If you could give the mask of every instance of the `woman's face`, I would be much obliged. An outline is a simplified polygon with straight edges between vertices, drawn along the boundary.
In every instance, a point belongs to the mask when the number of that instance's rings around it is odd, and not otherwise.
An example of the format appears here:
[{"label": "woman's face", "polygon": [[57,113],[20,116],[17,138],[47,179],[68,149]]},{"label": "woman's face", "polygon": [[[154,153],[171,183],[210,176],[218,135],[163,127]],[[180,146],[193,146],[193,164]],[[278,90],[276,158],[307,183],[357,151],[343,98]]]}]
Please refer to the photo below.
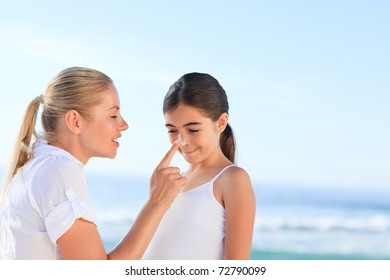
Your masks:
[{"label": "woman's face", "polygon": [[84,125],[80,137],[81,150],[83,158],[87,160],[92,157],[115,158],[119,144],[118,140],[121,136],[121,132],[127,129],[128,125],[121,115],[120,112],[120,103],[117,91],[114,85],[111,85],[110,87],[103,91],[101,93],[103,97],[100,104],[91,109],[90,120],[84,120]]},{"label": "woman's face", "polygon": [[168,130],[170,143],[172,143],[178,139],[180,146],[179,151],[187,162],[191,164],[198,163],[206,160],[213,155],[220,152],[219,139],[221,133],[227,124],[222,124],[218,121],[214,121],[204,116],[199,109],[181,104],[176,108],[169,112],[165,113],[166,127]]}]

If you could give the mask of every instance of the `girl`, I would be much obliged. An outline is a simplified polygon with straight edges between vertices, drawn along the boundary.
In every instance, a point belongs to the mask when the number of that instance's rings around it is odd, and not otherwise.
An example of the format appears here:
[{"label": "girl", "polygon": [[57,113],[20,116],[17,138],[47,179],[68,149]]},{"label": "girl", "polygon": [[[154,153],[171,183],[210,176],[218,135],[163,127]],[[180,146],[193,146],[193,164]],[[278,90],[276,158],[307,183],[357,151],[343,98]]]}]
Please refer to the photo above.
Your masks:
[{"label": "girl", "polygon": [[180,192],[163,219],[143,258],[148,259],[248,259],[250,255],[253,227],[255,215],[255,201],[250,179],[246,171],[235,165],[235,143],[232,129],[228,123],[228,100],[225,92],[216,79],[207,74],[197,73],[189,73],[180,78],[176,83],[171,86],[164,99],[163,110],[169,135],[170,142],[179,141],[179,151],[190,166],[184,175],[188,178],[188,183],[180,188]]},{"label": "girl", "polygon": [[[28,106],[16,144],[14,159],[3,189],[0,213],[0,259],[138,259],[142,256],[160,221],[182,185],[187,181],[181,174],[178,168],[168,166],[179,145],[173,144],[170,150],[157,167],[151,178],[151,193],[149,198],[130,231],[116,247],[113,251],[107,254],[96,226],[94,215],[88,202],[86,182],[84,176],[84,165],[93,157],[115,158],[119,145],[118,140],[121,136],[121,132],[129,127],[121,115],[119,97],[111,79],[101,72],[89,68],[72,67],[62,71],[50,82],[44,95],[35,98]],[[43,108],[41,117],[44,134],[32,146],[32,137],[36,136],[35,127],[37,114],[40,104]]]}]

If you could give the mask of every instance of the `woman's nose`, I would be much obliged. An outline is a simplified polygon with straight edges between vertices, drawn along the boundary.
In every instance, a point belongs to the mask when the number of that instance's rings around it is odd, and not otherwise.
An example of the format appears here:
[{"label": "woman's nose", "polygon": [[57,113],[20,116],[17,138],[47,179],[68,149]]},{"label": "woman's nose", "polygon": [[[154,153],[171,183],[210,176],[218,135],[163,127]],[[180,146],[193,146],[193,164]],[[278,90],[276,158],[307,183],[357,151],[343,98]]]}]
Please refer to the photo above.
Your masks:
[{"label": "woman's nose", "polygon": [[122,118],[121,126],[120,126],[122,131],[127,130],[129,126],[128,125],[126,121],[125,121],[123,117]]}]

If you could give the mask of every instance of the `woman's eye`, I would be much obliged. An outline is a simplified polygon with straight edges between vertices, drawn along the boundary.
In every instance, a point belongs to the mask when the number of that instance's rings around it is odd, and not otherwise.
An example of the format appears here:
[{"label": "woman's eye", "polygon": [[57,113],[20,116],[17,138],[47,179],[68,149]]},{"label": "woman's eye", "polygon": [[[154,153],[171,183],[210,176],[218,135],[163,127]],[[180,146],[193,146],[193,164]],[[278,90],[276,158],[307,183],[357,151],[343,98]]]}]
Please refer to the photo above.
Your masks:
[{"label": "woman's eye", "polygon": [[112,119],[117,119],[119,117],[116,115],[111,116]]},{"label": "woman's eye", "polygon": [[194,133],[199,132],[199,128],[198,130],[192,129],[189,130],[190,133]]},{"label": "woman's eye", "polygon": [[168,130],[168,134],[172,134],[178,132],[175,130]]}]

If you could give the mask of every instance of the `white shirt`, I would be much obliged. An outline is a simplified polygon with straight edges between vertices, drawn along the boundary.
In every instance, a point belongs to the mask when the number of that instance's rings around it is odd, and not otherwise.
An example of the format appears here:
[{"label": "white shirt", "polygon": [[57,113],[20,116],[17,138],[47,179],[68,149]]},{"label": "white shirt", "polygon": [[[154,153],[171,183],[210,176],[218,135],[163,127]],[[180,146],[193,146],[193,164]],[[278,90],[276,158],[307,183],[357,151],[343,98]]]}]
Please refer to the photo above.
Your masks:
[{"label": "white shirt", "polygon": [[61,149],[42,142],[36,142],[34,150],[34,157],[23,167],[19,171],[11,181],[5,203],[0,209],[0,259],[62,259],[56,244],[58,238],[64,234],[72,225],[76,219],[81,218],[95,223],[95,218],[88,202],[87,186],[84,174],[84,165],[69,153]]},{"label": "white shirt", "polygon": [[164,216],[152,240],[142,259],[157,260],[202,260],[223,259],[224,253],[225,224],[226,218],[225,209],[216,199],[213,192],[213,186],[214,182],[225,170],[234,165],[230,165],[221,170],[215,177],[208,182],[189,191],[178,194],[176,198]]}]

